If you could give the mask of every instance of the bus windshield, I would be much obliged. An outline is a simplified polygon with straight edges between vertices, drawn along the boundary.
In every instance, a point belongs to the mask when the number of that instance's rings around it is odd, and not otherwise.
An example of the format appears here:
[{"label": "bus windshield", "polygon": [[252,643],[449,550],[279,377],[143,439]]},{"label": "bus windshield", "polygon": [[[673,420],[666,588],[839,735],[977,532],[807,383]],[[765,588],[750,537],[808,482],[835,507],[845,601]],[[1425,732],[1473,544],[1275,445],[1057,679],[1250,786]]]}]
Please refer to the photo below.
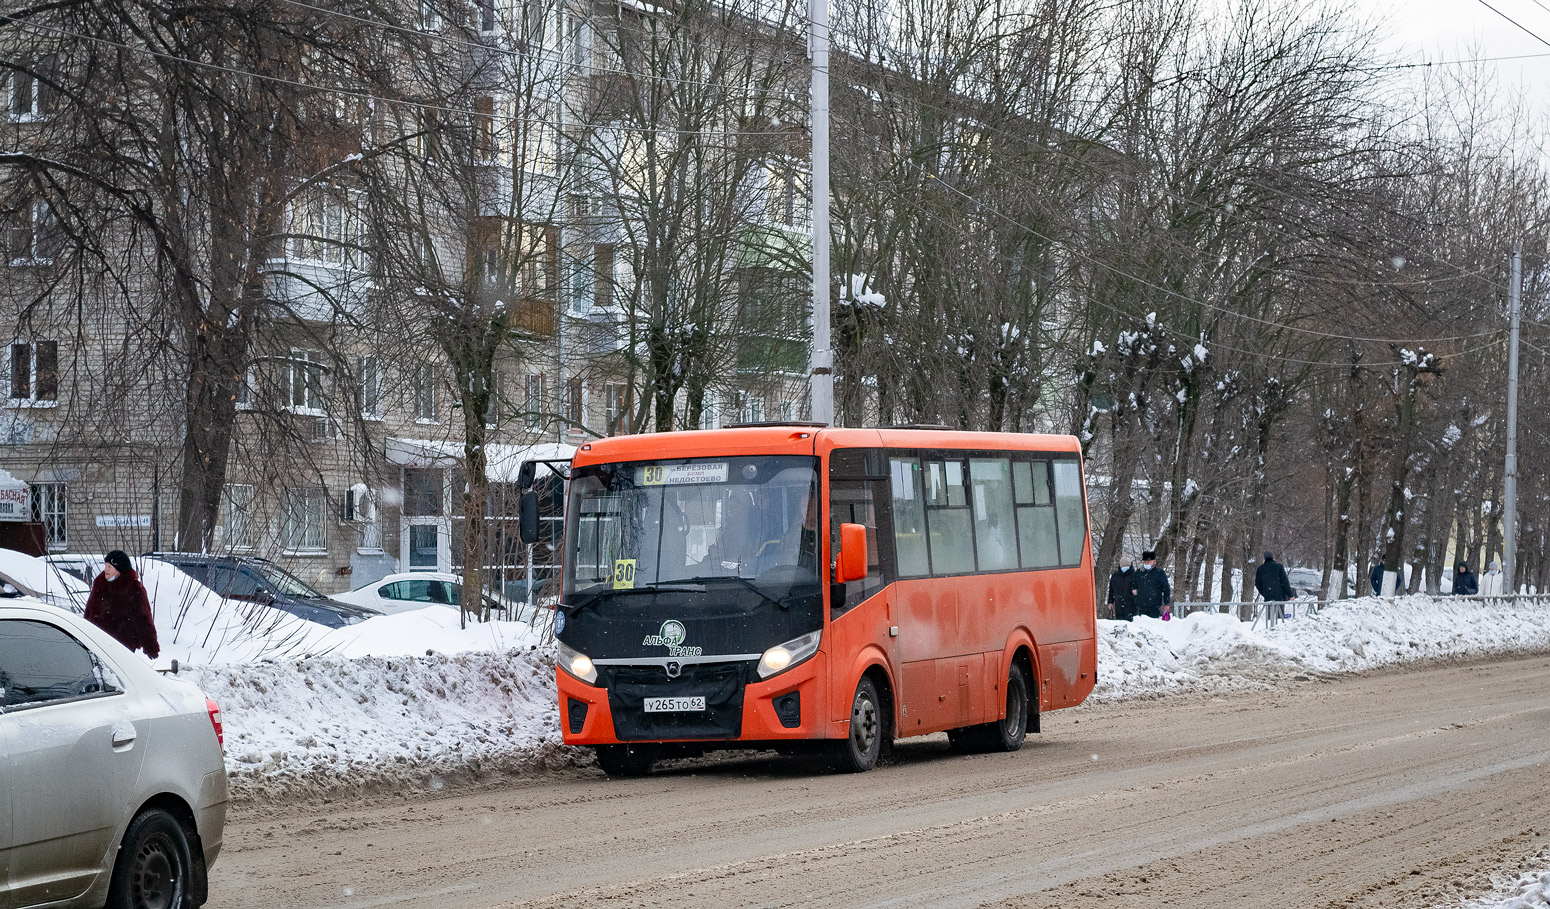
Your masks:
[{"label": "bus windshield", "polygon": [[573,472],[566,524],[564,594],[578,594],[734,579],[751,582],[767,595],[777,597],[799,585],[817,585],[817,459],[810,457],[773,456],[702,459],[668,462],[636,462],[579,468]]}]

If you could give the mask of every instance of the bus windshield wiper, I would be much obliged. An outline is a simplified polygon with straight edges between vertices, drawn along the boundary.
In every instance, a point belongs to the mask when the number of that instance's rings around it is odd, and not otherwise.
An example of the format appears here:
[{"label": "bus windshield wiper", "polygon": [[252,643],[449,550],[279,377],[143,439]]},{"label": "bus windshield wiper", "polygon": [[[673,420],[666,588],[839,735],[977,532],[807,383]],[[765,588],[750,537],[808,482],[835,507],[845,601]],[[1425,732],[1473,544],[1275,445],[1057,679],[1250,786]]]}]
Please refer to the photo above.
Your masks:
[{"label": "bus windshield wiper", "polygon": [[748,579],[738,575],[727,575],[725,576],[701,576],[688,579],[690,582],[702,584],[707,582],[728,580],[737,582],[760,597],[784,610],[789,610],[790,606],[786,601],[786,597],[778,597],[773,596],[763,588]]},{"label": "bus windshield wiper", "polygon": [[573,604],[561,604],[568,614],[573,615],[607,597],[646,593],[669,592],[704,592],[705,588],[702,584],[692,583],[674,583],[649,586],[626,588],[606,588],[590,594]]}]

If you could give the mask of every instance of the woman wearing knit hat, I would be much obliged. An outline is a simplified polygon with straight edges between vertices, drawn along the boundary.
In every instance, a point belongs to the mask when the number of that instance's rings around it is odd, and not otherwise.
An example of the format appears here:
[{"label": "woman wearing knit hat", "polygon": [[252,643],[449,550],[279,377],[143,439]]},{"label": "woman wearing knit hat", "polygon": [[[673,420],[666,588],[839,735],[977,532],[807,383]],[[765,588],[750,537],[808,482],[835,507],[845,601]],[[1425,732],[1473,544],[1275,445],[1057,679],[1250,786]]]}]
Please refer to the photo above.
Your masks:
[{"label": "woman wearing knit hat", "polygon": [[106,555],[104,570],[94,581],[86,606],[85,617],[131,650],[140,649],[153,660],[160,654],[153,616],[145,589],[125,552],[114,549]]}]

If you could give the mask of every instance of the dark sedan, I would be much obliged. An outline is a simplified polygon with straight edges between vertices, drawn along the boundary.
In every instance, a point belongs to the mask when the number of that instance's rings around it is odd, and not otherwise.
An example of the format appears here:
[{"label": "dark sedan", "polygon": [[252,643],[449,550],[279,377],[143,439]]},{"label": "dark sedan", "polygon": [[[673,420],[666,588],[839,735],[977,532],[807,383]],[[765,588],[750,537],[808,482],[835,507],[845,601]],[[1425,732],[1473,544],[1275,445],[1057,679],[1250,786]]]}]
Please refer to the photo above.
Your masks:
[{"label": "dark sedan", "polygon": [[175,566],[222,597],[239,601],[259,603],[332,628],[353,624],[383,613],[366,607],[331,600],[276,564],[262,558],[175,553],[152,553],[147,556]]}]

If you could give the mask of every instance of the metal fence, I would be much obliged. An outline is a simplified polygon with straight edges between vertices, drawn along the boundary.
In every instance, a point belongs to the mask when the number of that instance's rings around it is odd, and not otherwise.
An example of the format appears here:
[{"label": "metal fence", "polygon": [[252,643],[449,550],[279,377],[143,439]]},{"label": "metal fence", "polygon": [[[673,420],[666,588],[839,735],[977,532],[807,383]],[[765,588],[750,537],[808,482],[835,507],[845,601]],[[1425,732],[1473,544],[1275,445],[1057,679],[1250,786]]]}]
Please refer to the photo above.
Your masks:
[{"label": "metal fence", "polygon": [[[1196,612],[1209,612],[1234,615],[1241,621],[1250,621],[1255,628],[1262,624],[1267,628],[1275,627],[1278,622],[1316,614],[1326,606],[1350,600],[1323,600],[1305,598],[1276,603],[1259,600],[1240,602],[1175,602],[1172,607],[1172,615],[1180,618]],[[1496,601],[1508,602],[1543,601],[1550,598],[1550,594],[1453,595],[1439,594],[1438,598],[1461,603]]]}]

